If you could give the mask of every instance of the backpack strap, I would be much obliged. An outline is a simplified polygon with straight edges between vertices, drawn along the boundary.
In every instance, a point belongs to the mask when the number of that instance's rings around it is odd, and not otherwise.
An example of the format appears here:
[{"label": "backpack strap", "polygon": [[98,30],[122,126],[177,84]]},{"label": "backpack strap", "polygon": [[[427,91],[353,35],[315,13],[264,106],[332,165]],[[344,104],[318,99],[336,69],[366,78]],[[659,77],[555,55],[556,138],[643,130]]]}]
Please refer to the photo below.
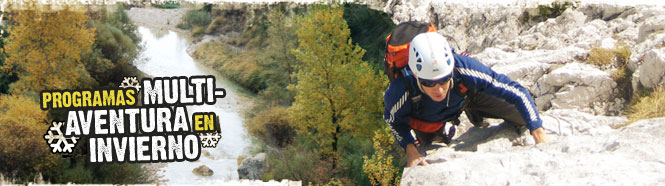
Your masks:
[{"label": "backpack strap", "polygon": [[409,97],[411,100],[412,105],[411,110],[411,112],[417,115],[419,115],[424,109],[424,104],[421,103],[422,96],[421,92],[417,90],[417,83],[413,81],[411,77],[413,77],[409,71],[408,68],[404,68],[399,72],[403,75],[406,86],[407,91],[409,91]]},{"label": "backpack strap", "polygon": [[455,117],[451,120],[453,124],[457,126],[458,125],[460,124],[459,117],[463,111],[467,108],[469,104],[471,99],[477,92],[475,89],[467,87],[464,83],[460,73],[456,67],[454,70],[454,75],[453,77],[455,81],[456,85],[454,89],[458,94],[463,95],[464,95],[464,101],[463,105],[459,111],[457,112]]}]

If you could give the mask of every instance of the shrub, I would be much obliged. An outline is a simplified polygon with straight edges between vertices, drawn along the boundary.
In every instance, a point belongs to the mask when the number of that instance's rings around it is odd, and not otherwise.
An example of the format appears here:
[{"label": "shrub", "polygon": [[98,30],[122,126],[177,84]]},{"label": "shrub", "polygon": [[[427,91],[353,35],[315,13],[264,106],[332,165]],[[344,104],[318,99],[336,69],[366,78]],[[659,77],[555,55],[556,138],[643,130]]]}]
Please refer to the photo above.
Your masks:
[{"label": "shrub", "polygon": [[364,161],[363,156],[373,153],[372,146],[372,141],[367,137],[353,137],[349,135],[342,135],[341,140],[344,144],[341,150],[341,158],[339,168],[339,172],[338,176],[341,181],[345,183],[344,185],[370,185],[370,181],[367,174],[363,172],[363,167]]},{"label": "shrub", "polygon": [[238,53],[233,52],[224,44],[220,42],[210,42],[202,45],[193,53],[193,56],[207,65],[221,72],[225,72],[224,75],[232,81],[239,84],[241,86],[246,88],[254,93],[257,93],[263,90],[267,87],[267,81],[269,74],[273,72],[272,70],[258,64],[256,54],[258,51],[251,50]]},{"label": "shrub", "polygon": [[196,37],[201,36],[203,35],[205,31],[205,27],[201,26],[198,26],[192,30],[192,36]]},{"label": "shrub", "polygon": [[43,136],[48,127],[46,112],[40,109],[39,104],[25,96],[19,95],[2,95],[0,98],[0,137],[0,165],[0,170],[4,175],[12,177],[20,182],[27,181],[33,178],[38,172],[42,172],[54,166],[57,156],[51,153],[49,148],[44,141]]},{"label": "shrub", "polygon": [[631,123],[635,121],[643,119],[661,117],[665,117],[665,87],[661,86],[655,88],[648,93],[644,95],[637,95],[634,103],[630,105],[628,112],[628,117]]},{"label": "shrub", "polygon": [[[62,184],[69,183],[78,183],[93,184],[97,183],[110,184],[140,184],[155,183],[157,178],[155,176],[157,169],[145,169],[143,164],[125,163],[102,164],[94,163],[88,163],[82,148],[77,147],[74,152],[73,156],[66,158],[59,158],[57,162],[57,166],[45,172],[44,177],[48,179],[51,183],[58,183]],[[87,145],[84,141],[80,141],[78,145],[82,146]]]},{"label": "shrub", "polygon": [[188,10],[182,18],[181,22],[177,26],[178,28],[185,29],[189,29],[194,28],[198,26],[202,26],[204,27],[211,23],[211,18],[209,12],[204,11],[200,10]]},{"label": "shrub", "polygon": [[589,53],[589,57],[584,61],[588,63],[599,66],[613,66],[617,69],[611,73],[611,78],[617,83],[620,95],[619,96],[629,101],[632,91],[631,81],[632,73],[627,67],[628,60],[630,59],[631,51],[629,47],[623,42],[618,42],[614,49],[608,49],[596,47],[592,48]]},{"label": "shrub", "polygon": [[611,64],[614,62],[616,54],[615,53],[613,49],[608,49],[597,47],[595,47],[591,49],[589,53],[589,57],[587,58],[586,62],[591,64],[601,66]]},{"label": "shrub", "polygon": [[[61,183],[80,183],[78,184],[85,183],[93,183],[95,180],[95,178],[92,171],[84,166],[84,161],[80,161],[76,163],[74,164],[76,165],[68,166],[70,168],[63,170],[63,172],[59,175],[55,177],[54,178],[54,182]],[[69,161],[64,159],[61,163],[68,165]]]},{"label": "shrub", "polygon": [[615,47],[614,51],[615,51],[616,56],[617,60],[620,64],[621,65],[625,65],[628,63],[632,52],[628,46],[623,42],[619,42]]},{"label": "shrub", "polygon": [[390,130],[387,126],[386,128],[375,131],[373,142],[374,153],[370,158],[367,156],[363,156],[364,161],[363,168],[363,172],[368,175],[372,185],[400,185],[400,178],[401,170],[398,168],[393,166],[393,157],[388,154],[388,150],[386,150],[386,147],[392,147],[392,145],[395,141],[392,135],[390,135]]},{"label": "shrub", "polygon": [[161,3],[155,4],[154,4],[151,6],[158,8],[167,9],[171,9],[180,8],[181,6],[181,4],[179,2],[175,1],[166,1]]},{"label": "shrub", "polygon": [[[207,28],[205,32],[206,34],[210,34],[218,32],[226,32],[226,25],[227,20],[225,17],[221,16],[217,17],[214,18]],[[222,26],[221,28],[219,27]]]},{"label": "shrub", "polygon": [[546,20],[549,18],[553,18],[557,17],[563,13],[566,9],[571,8],[577,8],[578,4],[579,3],[567,1],[560,2],[562,1],[555,1],[548,5],[539,5],[534,9],[528,9],[523,12],[520,18],[522,23],[541,22]]},{"label": "shrub", "polygon": [[[284,179],[297,180],[301,180],[305,183],[311,182],[316,183],[326,183],[332,178],[331,159],[321,159],[319,155],[311,150],[306,144],[300,143],[295,144],[284,148],[280,151],[272,151],[267,153],[267,162],[269,169],[263,176],[262,179],[266,181],[269,180],[280,180]],[[301,142],[304,140],[296,140]]]},{"label": "shrub", "polygon": [[266,108],[265,105],[256,104],[262,108],[253,110],[262,110],[255,115],[255,117],[249,119],[245,124],[248,130],[251,135],[261,139],[264,143],[277,147],[285,147],[292,143],[295,132],[293,128],[289,124],[287,115],[287,111],[285,107],[277,106],[270,107]]}]

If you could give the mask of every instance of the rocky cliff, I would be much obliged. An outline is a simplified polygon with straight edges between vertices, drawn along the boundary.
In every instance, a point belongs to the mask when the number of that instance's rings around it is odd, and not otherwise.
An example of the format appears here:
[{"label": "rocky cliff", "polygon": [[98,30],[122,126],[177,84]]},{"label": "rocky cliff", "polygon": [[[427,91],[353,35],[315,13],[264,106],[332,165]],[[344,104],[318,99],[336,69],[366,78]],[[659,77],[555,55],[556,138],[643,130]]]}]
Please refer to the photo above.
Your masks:
[{"label": "rocky cliff", "polygon": [[[525,13],[533,12],[537,5],[528,1],[516,1],[512,3],[483,3],[472,1],[408,1],[394,0],[381,5],[383,10],[391,15],[395,23],[412,20],[428,21],[436,25],[442,35],[446,36],[458,50],[467,52],[496,71],[507,75],[527,88],[535,98],[546,130],[550,135],[552,143],[535,145],[526,131],[516,131],[497,120],[488,128],[473,128],[464,122],[457,137],[457,142],[449,147],[442,145],[431,147],[426,158],[431,165],[404,169],[402,185],[598,185],[602,184],[637,185],[665,183],[665,143],[661,142],[665,135],[665,117],[639,121],[626,127],[622,127],[628,120],[621,114],[631,96],[642,87],[651,88],[665,84],[665,7],[652,5],[627,6],[602,4],[575,4],[558,15],[539,21],[532,21],[524,17]],[[598,55],[612,55],[616,57],[596,59]]]}]

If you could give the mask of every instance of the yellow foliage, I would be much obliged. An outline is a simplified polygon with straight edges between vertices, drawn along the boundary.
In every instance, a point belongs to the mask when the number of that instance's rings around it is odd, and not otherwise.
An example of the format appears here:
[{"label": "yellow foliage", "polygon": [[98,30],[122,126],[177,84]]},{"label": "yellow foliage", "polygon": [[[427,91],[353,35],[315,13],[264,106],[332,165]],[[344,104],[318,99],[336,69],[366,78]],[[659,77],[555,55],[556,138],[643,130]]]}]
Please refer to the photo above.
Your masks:
[{"label": "yellow foliage", "polygon": [[299,46],[294,52],[298,61],[297,71],[294,75],[298,84],[289,86],[296,94],[294,103],[289,109],[292,126],[296,127],[299,135],[304,135],[319,145],[318,152],[325,155],[335,155],[340,136],[346,134],[356,137],[369,135],[381,125],[382,101],[382,93],[387,81],[378,74],[366,62],[362,61],[362,57],[365,52],[361,47],[352,44],[350,37],[350,31],[343,17],[343,8],[314,8],[309,16],[304,17],[299,23],[300,27],[296,33],[299,39]]},{"label": "yellow foliage", "polygon": [[588,63],[601,66],[604,65],[611,64],[615,58],[615,53],[612,51],[614,50],[601,48],[595,47],[597,48],[592,48],[590,52],[589,53],[589,57],[587,60]]},{"label": "yellow foliage", "polygon": [[94,28],[86,28],[87,15],[67,8],[58,11],[40,10],[31,6],[24,10],[13,10],[11,19],[16,24],[10,25],[8,31],[12,33],[5,48],[8,57],[2,69],[9,73],[17,73],[23,86],[13,87],[12,91],[16,92],[29,91],[37,91],[45,89],[53,89],[76,88],[80,85],[79,78],[87,75],[81,62],[80,54],[85,51],[89,51],[94,41]]},{"label": "yellow foliage", "polygon": [[327,183],[323,184],[312,184],[310,181],[309,185],[326,186],[344,186],[344,184],[339,179],[333,178]]},{"label": "yellow foliage", "polygon": [[0,161],[2,172],[16,172],[20,176],[30,176],[27,174],[34,174],[38,172],[47,170],[50,167],[54,166],[57,157],[51,153],[43,138],[43,136],[47,130],[48,126],[47,117],[45,111],[40,110],[38,103],[24,96],[11,95],[2,95],[0,98],[0,137]]},{"label": "yellow foliage", "polygon": [[632,52],[630,49],[625,43],[621,42],[619,42],[615,47],[614,51],[616,55],[618,62],[619,60],[620,65],[626,65],[629,61]]},{"label": "yellow foliage", "polygon": [[399,168],[392,166],[393,157],[389,155],[386,149],[390,149],[395,140],[391,134],[390,136],[390,130],[387,126],[385,129],[376,131],[373,140],[373,147],[375,151],[374,155],[370,158],[363,156],[364,161],[363,168],[363,172],[367,174],[372,185],[381,185],[385,186],[390,185],[400,185]]},{"label": "yellow foliage", "polygon": [[588,63],[601,66],[609,64],[613,64],[614,62],[618,62],[618,66],[621,67],[625,66],[629,59],[631,54],[631,50],[627,45],[620,41],[613,49],[608,49],[596,47],[592,48],[589,53],[589,56],[586,61]]},{"label": "yellow foliage", "polygon": [[200,26],[195,27],[192,31],[192,36],[196,37],[201,36],[205,33],[206,27]]},{"label": "yellow foliage", "polygon": [[665,87],[661,86],[656,88],[649,94],[647,96],[639,97],[637,103],[630,105],[628,117],[631,122],[643,119],[661,117],[665,117]]}]

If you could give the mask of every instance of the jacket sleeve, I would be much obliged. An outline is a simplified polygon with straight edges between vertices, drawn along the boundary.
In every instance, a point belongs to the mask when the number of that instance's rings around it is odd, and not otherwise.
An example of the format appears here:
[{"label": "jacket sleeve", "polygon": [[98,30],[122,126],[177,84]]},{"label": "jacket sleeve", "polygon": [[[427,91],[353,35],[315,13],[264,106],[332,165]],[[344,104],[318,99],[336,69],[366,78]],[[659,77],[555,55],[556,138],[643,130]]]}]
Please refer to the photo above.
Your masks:
[{"label": "jacket sleeve", "polygon": [[540,117],[536,106],[530,93],[521,85],[503,74],[497,73],[487,66],[472,58],[455,54],[455,60],[461,60],[457,69],[462,76],[465,84],[472,87],[476,90],[498,98],[504,99],[507,102],[514,105],[519,112],[522,118],[526,123],[526,127],[531,131],[536,129],[542,127],[542,121]]},{"label": "jacket sleeve", "polygon": [[410,143],[414,143],[414,139],[410,132],[410,128],[408,124],[410,119],[411,105],[411,101],[409,98],[408,91],[406,91],[406,86],[403,78],[399,78],[392,81],[389,86],[384,93],[384,119],[386,123],[390,125],[391,129],[393,135],[400,145],[404,148]]}]

